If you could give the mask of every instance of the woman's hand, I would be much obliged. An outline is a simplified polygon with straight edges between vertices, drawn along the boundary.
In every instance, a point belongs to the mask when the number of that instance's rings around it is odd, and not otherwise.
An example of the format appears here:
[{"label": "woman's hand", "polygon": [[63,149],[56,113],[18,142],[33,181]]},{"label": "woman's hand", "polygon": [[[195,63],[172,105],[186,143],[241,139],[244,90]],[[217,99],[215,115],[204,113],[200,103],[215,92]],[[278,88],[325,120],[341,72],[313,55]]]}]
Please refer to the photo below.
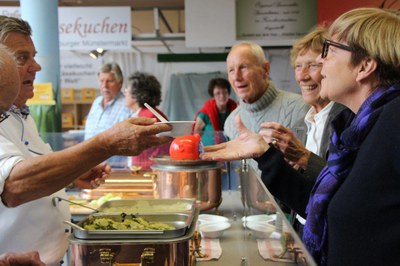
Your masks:
[{"label": "woman's hand", "polygon": [[259,133],[263,136],[267,143],[271,143],[277,148],[282,151],[286,160],[295,168],[301,167],[306,169],[311,152],[307,150],[303,144],[294,134],[290,129],[285,127],[278,123],[274,122],[266,122],[261,124],[261,129]]}]

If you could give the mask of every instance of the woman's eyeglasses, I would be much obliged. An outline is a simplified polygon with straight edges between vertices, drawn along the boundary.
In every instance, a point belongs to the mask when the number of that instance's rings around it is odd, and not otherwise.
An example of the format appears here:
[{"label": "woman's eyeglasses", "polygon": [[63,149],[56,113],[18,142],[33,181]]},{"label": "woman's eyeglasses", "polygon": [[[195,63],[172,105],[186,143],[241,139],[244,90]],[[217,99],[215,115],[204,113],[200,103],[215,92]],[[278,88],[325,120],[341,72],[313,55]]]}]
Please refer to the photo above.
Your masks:
[{"label": "woman's eyeglasses", "polygon": [[323,45],[322,53],[321,58],[326,58],[327,55],[329,50],[329,46],[331,45],[340,49],[341,49],[352,52],[353,50],[350,46],[346,45],[336,42],[326,39],[325,38]]}]

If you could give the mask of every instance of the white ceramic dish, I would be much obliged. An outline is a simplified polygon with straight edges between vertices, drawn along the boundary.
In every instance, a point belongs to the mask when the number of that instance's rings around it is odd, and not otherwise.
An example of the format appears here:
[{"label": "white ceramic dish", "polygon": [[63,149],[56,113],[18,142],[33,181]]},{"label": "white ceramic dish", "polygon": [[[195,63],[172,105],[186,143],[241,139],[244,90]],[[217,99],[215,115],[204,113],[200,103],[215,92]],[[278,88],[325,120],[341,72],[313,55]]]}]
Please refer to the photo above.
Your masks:
[{"label": "white ceramic dish", "polygon": [[247,222],[246,226],[251,230],[254,237],[260,239],[269,238],[272,232],[273,233],[275,230],[275,226],[269,224],[254,222]]},{"label": "white ceramic dish", "polygon": [[218,215],[206,214],[201,214],[198,216],[198,220],[200,224],[218,223],[223,222],[229,222],[229,219],[223,216]]},{"label": "white ceramic dish", "polygon": [[257,214],[259,215],[254,215],[246,216],[242,217],[243,226],[245,227],[246,225],[246,223],[252,222],[264,224],[273,224],[273,220],[274,222],[276,219],[276,215],[274,214],[269,215],[265,214]]},{"label": "white ceramic dish", "polygon": [[219,222],[217,223],[211,223],[201,224],[199,225],[199,229],[200,233],[203,238],[221,238],[225,230],[227,230],[231,226],[229,222]]},{"label": "white ceramic dish", "polygon": [[170,121],[166,122],[158,122],[155,124],[168,124],[172,126],[174,128],[170,131],[164,132],[158,134],[158,136],[161,136],[178,137],[191,134],[192,132],[192,128],[195,121]]}]

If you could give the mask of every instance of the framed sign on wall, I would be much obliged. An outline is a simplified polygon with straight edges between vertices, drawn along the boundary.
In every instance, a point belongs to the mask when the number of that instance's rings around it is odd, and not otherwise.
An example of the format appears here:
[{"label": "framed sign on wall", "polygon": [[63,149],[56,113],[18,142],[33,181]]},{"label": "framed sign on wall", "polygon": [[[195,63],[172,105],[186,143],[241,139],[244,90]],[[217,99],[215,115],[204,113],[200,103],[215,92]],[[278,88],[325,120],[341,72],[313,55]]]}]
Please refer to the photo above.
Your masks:
[{"label": "framed sign on wall", "polygon": [[253,41],[263,46],[291,46],[294,40],[306,34],[317,22],[317,0],[205,0],[185,0],[186,47],[225,47],[230,46],[239,41]]}]

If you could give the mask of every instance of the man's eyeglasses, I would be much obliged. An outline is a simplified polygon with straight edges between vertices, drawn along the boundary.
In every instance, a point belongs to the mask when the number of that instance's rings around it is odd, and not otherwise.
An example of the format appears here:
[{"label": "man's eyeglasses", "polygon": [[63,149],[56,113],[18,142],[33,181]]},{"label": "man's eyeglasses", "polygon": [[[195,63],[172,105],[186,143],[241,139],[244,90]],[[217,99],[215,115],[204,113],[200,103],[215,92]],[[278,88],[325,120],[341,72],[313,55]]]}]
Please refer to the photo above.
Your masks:
[{"label": "man's eyeglasses", "polygon": [[0,113],[0,124],[2,122],[9,117],[9,115],[5,113]]},{"label": "man's eyeglasses", "polygon": [[325,39],[323,45],[322,53],[321,58],[326,58],[327,55],[329,50],[329,46],[331,45],[340,49],[341,49],[352,52],[353,50],[350,46],[346,45],[340,43]]}]

